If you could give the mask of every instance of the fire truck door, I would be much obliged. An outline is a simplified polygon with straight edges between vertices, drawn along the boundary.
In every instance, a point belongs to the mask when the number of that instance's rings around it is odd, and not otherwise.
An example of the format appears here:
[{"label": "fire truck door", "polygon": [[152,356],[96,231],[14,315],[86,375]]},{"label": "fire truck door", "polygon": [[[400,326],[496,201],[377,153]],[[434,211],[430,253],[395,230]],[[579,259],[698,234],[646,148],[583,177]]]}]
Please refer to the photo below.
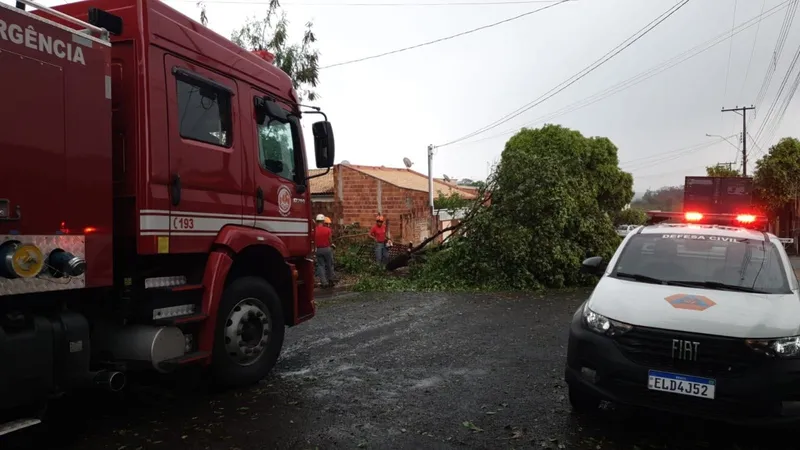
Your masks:
[{"label": "fire truck door", "polygon": [[[308,239],[310,206],[307,201],[305,174],[305,159],[301,144],[301,132],[299,120],[290,116],[288,121],[277,120],[267,115],[261,123],[257,123],[257,114],[253,111],[254,148],[253,179],[256,200],[254,206],[256,219],[255,225],[280,237],[294,254],[306,251],[311,246]],[[249,104],[256,109],[256,99],[263,98],[264,93],[252,89]],[[287,112],[289,108],[285,105],[281,105]]]},{"label": "fire truck door", "polygon": [[170,222],[171,251],[191,251],[207,244],[208,237],[216,235],[222,227],[229,223],[241,225],[243,221],[242,180],[243,160],[240,139],[234,131],[234,105],[236,101],[237,84],[232,80],[170,55],[165,55],[166,88],[168,101],[169,134]]}]

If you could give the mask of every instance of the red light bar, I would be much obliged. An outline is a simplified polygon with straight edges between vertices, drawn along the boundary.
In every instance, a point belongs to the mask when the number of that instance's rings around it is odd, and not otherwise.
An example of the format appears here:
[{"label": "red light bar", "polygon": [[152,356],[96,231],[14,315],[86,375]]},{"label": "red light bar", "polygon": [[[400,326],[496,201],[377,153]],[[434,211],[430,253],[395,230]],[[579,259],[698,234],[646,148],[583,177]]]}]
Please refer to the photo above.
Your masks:
[{"label": "red light bar", "polygon": [[766,217],[762,215],[752,214],[705,214],[693,211],[685,212],[648,211],[649,224],[653,224],[665,222],[680,223],[689,223],[701,225],[711,225],[734,226],[744,227],[758,229],[764,228],[768,222]]},{"label": "red light bar", "polygon": [[755,222],[757,218],[755,215],[747,214],[740,214],[742,215],[737,215],[736,219],[738,222],[745,223],[751,223]]}]

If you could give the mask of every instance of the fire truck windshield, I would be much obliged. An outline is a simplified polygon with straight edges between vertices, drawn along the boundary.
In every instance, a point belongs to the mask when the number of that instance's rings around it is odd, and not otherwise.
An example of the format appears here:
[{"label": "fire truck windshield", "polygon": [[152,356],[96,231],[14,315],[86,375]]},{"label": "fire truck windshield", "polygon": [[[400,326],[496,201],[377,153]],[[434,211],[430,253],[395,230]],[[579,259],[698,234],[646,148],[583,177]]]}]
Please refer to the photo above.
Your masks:
[{"label": "fire truck windshield", "polygon": [[297,181],[296,169],[298,165],[298,158],[303,156],[297,151],[300,147],[297,138],[299,131],[296,126],[296,121],[283,122],[267,118],[264,124],[258,124],[259,142],[259,159],[263,168],[282,177],[293,181]]},{"label": "fire truck windshield", "polygon": [[643,282],[683,285],[714,289],[773,294],[787,294],[791,292],[787,277],[777,247],[771,242],[734,237],[682,234],[669,235],[657,234],[641,234],[631,237],[621,254],[611,276]]}]

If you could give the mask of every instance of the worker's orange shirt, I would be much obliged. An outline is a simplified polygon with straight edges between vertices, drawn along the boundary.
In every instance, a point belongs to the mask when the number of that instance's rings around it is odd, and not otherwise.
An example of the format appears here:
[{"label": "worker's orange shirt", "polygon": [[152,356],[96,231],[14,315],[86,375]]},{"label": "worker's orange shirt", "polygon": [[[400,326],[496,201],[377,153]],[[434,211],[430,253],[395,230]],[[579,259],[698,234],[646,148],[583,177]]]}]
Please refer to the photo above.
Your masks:
[{"label": "worker's orange shirt", "polygon": [[332,229],[321,225],[315,226],[315,242],[317,248],[323,248],[330,247],[331,245]]},{"label": "worker's orange shirt", "polygon": [[385,226],[374,225],[370,231],[370,235],[374,237],[378,243],[382,243],[386,241],[386,230]]}]

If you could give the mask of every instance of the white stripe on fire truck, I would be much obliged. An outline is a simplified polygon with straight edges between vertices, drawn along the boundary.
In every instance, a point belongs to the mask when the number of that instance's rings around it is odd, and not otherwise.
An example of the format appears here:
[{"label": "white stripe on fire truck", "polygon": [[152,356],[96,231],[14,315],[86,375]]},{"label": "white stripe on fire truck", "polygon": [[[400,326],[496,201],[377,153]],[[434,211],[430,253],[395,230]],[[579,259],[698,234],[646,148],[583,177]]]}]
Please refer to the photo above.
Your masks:
[{"label": "white stripe on fire truck", "polygon": [[174,235],[178,232],[190,234],[195,234],[199,232],[213,232],[214,235],[226,225],[230,224],[252,226],[277,234],[296,235],[304,235],[308,233],[309,225],[308,221],[286,221],[270,219],[243,217],[201,217],[190,215],[149,215],[141,214],[140,219],[140,232],[169,232]]},{"label": "white stripe on fire truck", "polygon": [[270,220],[296,222],[308,223],[309,219],[288,217],[269,217],[252,215],[230,214],[211,213],[201,212],[175,211],[174,213],[168,210],[141,210],[139,214],[148,215],[168,215],[172,214],[184,216],[199,217],[207,217],[230,218],[238,219],[242,218],[247,219],[252,219],[257,218],[265,220]]}]

